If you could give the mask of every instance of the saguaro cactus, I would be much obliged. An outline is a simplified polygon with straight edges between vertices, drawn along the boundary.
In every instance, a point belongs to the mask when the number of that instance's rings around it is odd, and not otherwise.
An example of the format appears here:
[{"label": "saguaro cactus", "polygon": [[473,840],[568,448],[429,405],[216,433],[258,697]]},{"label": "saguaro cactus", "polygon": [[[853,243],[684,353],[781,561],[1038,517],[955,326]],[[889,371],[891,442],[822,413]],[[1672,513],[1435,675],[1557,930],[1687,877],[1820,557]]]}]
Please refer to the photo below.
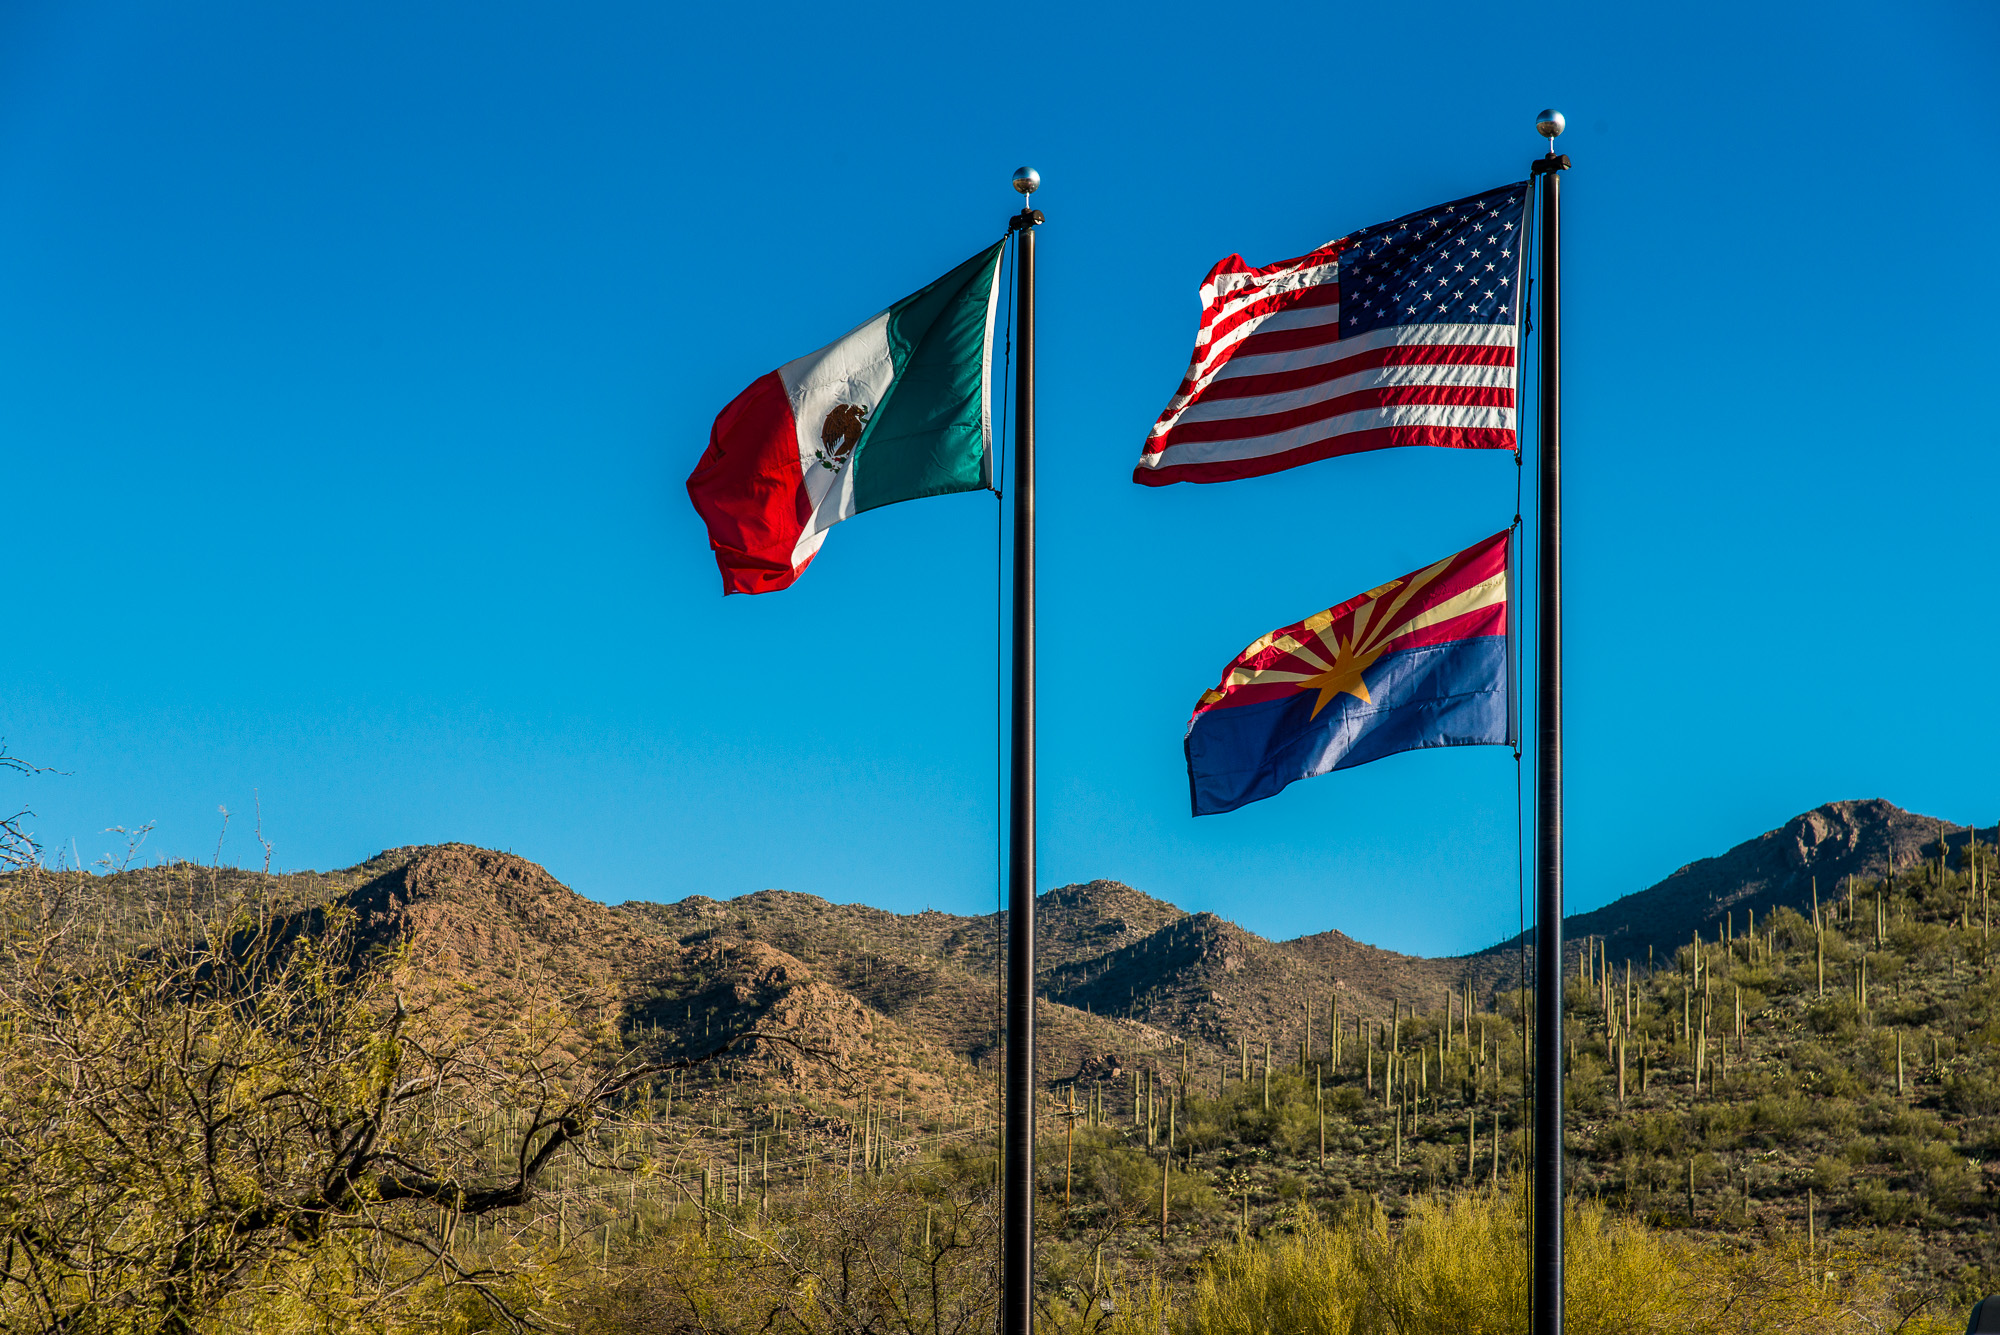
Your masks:
[{"label": "saguaro cactus", "polygon": [[1701,1018],[1699,1035],[1694,1054],[1694,1095],[1700,1097],[1703,1081],[1703,1067],[1707,1058],[1708,1046],[1707,1018],[1705,1012]]},{"label": "saguaro cactus", "polygon": [[1323,1088],[1316,1072],[1315,1089],[1319,1147],[1319,1167],[1323,1171],[1325,1167],[1326,1143],[1326,1124]]}]

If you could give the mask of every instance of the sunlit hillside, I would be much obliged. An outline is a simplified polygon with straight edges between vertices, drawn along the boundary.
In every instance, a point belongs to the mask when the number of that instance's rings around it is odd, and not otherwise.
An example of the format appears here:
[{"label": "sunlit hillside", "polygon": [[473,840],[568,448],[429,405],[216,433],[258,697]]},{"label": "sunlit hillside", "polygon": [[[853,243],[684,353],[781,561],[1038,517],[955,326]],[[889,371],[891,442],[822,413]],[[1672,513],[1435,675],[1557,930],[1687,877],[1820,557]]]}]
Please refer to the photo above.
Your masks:
[{"label": "sunlit hillside", "polygon": [[[7,878],[0,1203],[10,1243],[0,1296],[9,1329],[496,1328],[975,1331],[991,1321],[997,1046],[995,919],[884,912],[787,893],[613,908],[584,899],[521,858],[452,845],[394,850],[346,872],[276,876],[179,864],[100,876],[28,871]],[[1988,890],[1993,844],[1876,803],[1824,808],[1626,901],[1646,930],[1580,936],[1568,967],[1569,1149],[1577,1220],[1572,1329],[1945,1328],[2000,1277],[1991,1235],[2000,1167],[2000,1049]],[[1274,943],[1109,881],[1044,895],[1040,1152],[1044,1321],[1075,1330],[1466,1330],[1469,1310],[1518,1311],[1524,1275],[1517,1190],[1528,1150],[1519,942],[1461,960],[1423,960],[1375,950],[1335,933]]]}]

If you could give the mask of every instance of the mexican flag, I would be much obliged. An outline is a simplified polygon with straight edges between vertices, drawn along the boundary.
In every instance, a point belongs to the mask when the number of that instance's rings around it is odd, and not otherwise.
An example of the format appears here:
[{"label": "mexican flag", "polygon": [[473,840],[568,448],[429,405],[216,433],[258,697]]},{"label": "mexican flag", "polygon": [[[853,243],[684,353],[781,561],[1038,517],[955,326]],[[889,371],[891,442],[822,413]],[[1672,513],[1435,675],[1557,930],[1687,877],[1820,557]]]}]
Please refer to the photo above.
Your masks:
[{"label": "mexican flag", "polygon": [[979,253],[930,285],[891,306],[825,348],[794,360],[753,382],[718,415],[706,450],[686,485],[707,527],[726,593],[762,593],[789,587],[811,561],[831,526],[862,511],[910,499],[981,489],[990,485],[991,400],[990,379],[1002,241]]}]

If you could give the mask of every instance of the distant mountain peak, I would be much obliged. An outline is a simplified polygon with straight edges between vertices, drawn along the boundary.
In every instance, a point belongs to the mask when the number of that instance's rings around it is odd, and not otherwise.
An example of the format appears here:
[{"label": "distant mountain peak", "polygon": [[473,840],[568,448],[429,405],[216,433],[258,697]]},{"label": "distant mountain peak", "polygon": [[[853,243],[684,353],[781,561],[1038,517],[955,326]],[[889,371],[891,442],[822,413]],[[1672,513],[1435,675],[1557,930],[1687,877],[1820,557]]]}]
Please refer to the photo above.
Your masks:
[{"label": "distant mountain peak", "polygon": [[608,998],[621,991],[621,980],[656,949],[624,914],[574,892],[537,864],[519,856],[459,843],[393,849],[363,865],[379,872],[335,900],[356,913],[358,935],[363,948],[407,943],[423,962],[425,972],[453,985],[510,990],[500,980],[520,977],[524,968]]},{"label": "distant mountain peak", "polygon": [[[1968,841],[1970,829],[1906,810],[1880,797],[1826,802],[1720,854],[1684,865],[1651,887],[1623,896],[1600,909],[1565,917],[1565,939],[1603,938],[1612,957],[1643,959],[1648,950],[1673,952],[1698,931],[1711,938],[1730,921],[1741,930],[1751,913],[1761,918],[1772,909],[1786,907],[1809,914],[1815,893],[1823,904],[1840,895],[1848,878],[1877,879],[1889,870],[1901,871],[1934,854],[1940,836],[1954,853]],[[1519,950],[1520,936],[1480,953],[1488,957]],[[1995,830],[1980,830],[1982,843],[1995,839]]]}]

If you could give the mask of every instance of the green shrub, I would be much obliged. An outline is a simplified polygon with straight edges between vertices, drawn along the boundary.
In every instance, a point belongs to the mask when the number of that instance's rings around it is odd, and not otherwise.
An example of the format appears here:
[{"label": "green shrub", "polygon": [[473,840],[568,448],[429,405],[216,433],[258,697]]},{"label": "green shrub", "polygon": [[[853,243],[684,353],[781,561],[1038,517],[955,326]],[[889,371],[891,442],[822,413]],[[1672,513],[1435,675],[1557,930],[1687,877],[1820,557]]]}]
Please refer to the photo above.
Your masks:
[{"label": "green shrub", "polygon": [[1843,1038],[1851,1036],[1859,1029],[1861,1014],[1860,1006],[1852,997],[1844,995],[1830,995],[1825,998],[1817,1000],[1806,1008],[1804,1019],[1806,1025],[1812,1032],[1830,1037]]},{"label": "green shrub", "polygon": [[1950,1147],[1937,1142],[1905,1137],[1891,1137],[1882,1142],[1882,1157],[1884,1161],[1899,1166],[1910,1181],[1920,1182],[1926,1179],[1932,1170],[1942,1169],[1947,1171],[1961,1169],[1965,1160]]},{"label": "green shrub", "polygon": [[1813,1098],[1808,1101],[1811,1121],[1814,1130],[1823,1134],[1843,1138],[1852,1136],[1858,1128],[1860,1111],[1850,1095],[1836,1095],[1830,1090],[1816,1090]]},{"label": "green shrub", "polygon": [[1921,1180],[1923,1192],[1937,1209],[1953,1211],[1964,1210],[1976,1201],[1982,1186],[1977,1167],[1956,1155],[1947,1161],[1930,1163],[1924,1169]]},{"label": "green shrub", "polygon": [[[1157,1155],[1119,1143],[1112,1132],[1085,1130],[1076,1136],[1072,1189],[1074,1198],[1100,1206],[1113,1213],[1144,1218],[1157,1218],[1162,1170]],[[1206,1215],[1220,1208],[1220,1202],[1205,1178],[1176,1170],[1169,1182],[1169,1208]],[[1041,1163],[1044,1186],[1060,1191],[1065,1161],[1060,1154],[1045,1154]]]},{"label": "green shrub", "polygon": [[1597,1144],[1606,1152],[1621,1157],[1637,1154],[1652,1156],[1678,1156],[1684,1153],[1688,1138],[1688,1123],[1683,1117],[1665,1113],[1648,1113],[1622,1119],[1606,1127]]},{"label": "green shrub", "polygon": [[1832,1196],[1845,1186],[1852,1176],[1852,1167],[1847,1161],[1830,1155],[1821,1155],[1815,1160],[1810,1172],[1810,1180],[1815,1190],[1822,1196]]},{"label": "green shrub", "polygon": [[1871,1003],[1877,1000],[1877,988],[1887,989],[1901,976],[1905,967],[1905,958],[1891,950],[1867,951],[1866,962],[1870,987],[1870,997]]},{"label": "green shrub", "polygon": [[1569,1107],[1586,1116],[1600,1116],[1606,1109],[1606,1066],[1593,1054],[1579,1051],[1574,1062],[1569,1065],[1565,1087],[1565,1099]]},{"label": "green shrub", "polygon": [[1749,1127],[1782,1141],[1795,1141],[1811,1121],[1811,1106],[1806,1100],[1790,1094],[1760,1096],[1749,1108]]},{"label": "green shrub", "polygon": [[1947,930],[1939,923],[1914,921],[1893,925],[1888,935],[1889,945],[1901,958],[1929,960],[1939,956],[1947,940]]},{"label": "green shrub", "polygon": [[1185,1330],[1191,1335],[1262,1335],[1278,1329],[1294,1335],[1351,1335],[1367,1298],[1363,1261],[1364,1249],[1386,1243],[1386,1226],[1376,1211],[1364,1208],[1340,1227],[1328,1228],[1307,1212],[1298,1215],[1298,1226],[1272,1244],[1261,1244],[1245,1239],[1214,1257],[1199,1280]]},{"label": "green shrub", "polygon": [[1888,1105],[1887,1115],[1873,1122],[1880,1134],[1893,1137],[1905,1137],[1913,1139],[1951,1142],[1957,1140],[1957,1133],[1943,1122],[1935,1113],[1927,1109]]},{"label": "green shrub", "polygon": [[1792,908],[1779,908],[1765,918],[1763,926],[1768,930],[1775,931],[1781,949],[1811,951],[1814,945],[1814,932],[1809,919]]},{"label": "green shrub", "polygon": [[[1468,1193],[1421,1198],[1394,1235],[1378,1211],[1357,1209],[1330,1226],[1307,1212],[1296,1216],[1288,1233],[1270,1244],[1243,1243],[1214,1257],[1200,1279],[1183,1331],[1190,1335],[1438,1335],[1520,1330],[1527,1326],[1527,1253],[1523,1218],[1516,1197]],[[1566,1231],[1566,1329],[1584,1335],[1675,1330],[1678,1313],[1671,1250],[1660,1238],[1633,1224],[1616,1222],[1594,1207],[1577,1206],[1569,1212]]]},{"label": "green shrub", "polygon": [[1712,1149],[1732,1148],[1748,1125],[1748,1108],[1741,1105],[1729,1104],[1712,1104],[1696,1107],[1689,1115],[1690,1131],[1695,1142]]},{"label": "green shrub", "polygon": [[[1774,986],[1776,976],[1773,969],[1761,965],[1738,968],[1728,979],[1729,984],[1741,990],[1741,1004],[1746,1018],[1760,1012],[1766,1004],[1765,994]],[[1717,996],[1724,1009],[1732,1011],[1736,1000],[1730,996]]]},{"label": "green shrub", "polygon": [[1925,1203],[1911,1194],[1893,1189],[1875,1180],[1868,1179],[1857,1182],[1849,1196],[1856,1214],[1866,1222],[1880,1226],[1894,1226],[1912,1223],[1922,1219],[1925,1213]]},{"label": "green shrub", "polygon": [[[1422,1197],[1394,1233],[1367,1197],[1329,1223],[1302,1209],[1279,1236],[1267,1242],[1243,1241],[1212,1256],[1203,1268],[1188,1309],[1176,1324],[1180,1335],[1498,1335],[1527,1329],[1528,1253],[1518,1195],[1465,1192]],[[1761,1335],[1809,1331],[1816,1335],[1853,1335],[1895,1328],[1907,1335],[1955,1335],[1956,1325],[1909,1316],[1890,1301],[1895,1268],[1888,1256],[1822,1247],[1808,1265],[1801,1238],[1754,1246],[1704,1245],[1658,1233],[1578,1204],[1566,1215],[1565,1328],[1577,1335],[1678,1335],[1695,1330]]]},{"label": "green shrub", "polygon": [[2000,1112],[2000,1083],[1984,1072],[1973,1070],[1953,1073],[1945,1079],[1942,1097],[1946,1106],[1957,1113],[1975,1116],[1990,1116]]}]

